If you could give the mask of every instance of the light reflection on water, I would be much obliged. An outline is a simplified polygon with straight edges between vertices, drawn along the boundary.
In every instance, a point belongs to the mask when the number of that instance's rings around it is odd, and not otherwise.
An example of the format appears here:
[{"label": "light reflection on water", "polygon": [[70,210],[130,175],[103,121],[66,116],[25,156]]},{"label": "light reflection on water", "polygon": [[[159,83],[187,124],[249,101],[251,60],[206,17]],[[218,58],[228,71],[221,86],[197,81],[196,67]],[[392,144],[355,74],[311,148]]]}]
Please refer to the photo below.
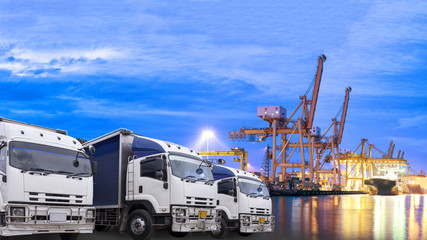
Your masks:
[{"label": "light reflection on water", "polygon": [[287,197],[273,197],[273,207],[276,218],[276,231],[267,237],[277,239],[376,239],[427,239],[427,195],[372,196],[370,195],[342,195],[340,196]]}]

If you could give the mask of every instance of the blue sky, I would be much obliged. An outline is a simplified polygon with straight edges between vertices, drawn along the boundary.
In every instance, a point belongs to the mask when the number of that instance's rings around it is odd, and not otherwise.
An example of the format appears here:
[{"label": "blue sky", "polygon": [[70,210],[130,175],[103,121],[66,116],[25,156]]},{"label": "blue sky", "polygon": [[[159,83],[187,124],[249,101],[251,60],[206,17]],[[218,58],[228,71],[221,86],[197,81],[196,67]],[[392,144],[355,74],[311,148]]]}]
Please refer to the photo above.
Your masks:
[{"label": "blue sky", "polygon": [[258,121],[256,106],[280,105],[292,112],[299,102],[299,96],[304,94],[315,73],[317,56],[323,53],[327,56],[314,124],[326,128],[341,106],[347,85],[353,88],[343,140],[342,148],[354,149],[363,137],[385,152],[391,140],[396,141],[396,151],[402,149],[413,168],[427,170],[427,93],[427,3],[423,1],[301,1],[48,1],[3,1],[0,5],[0,116],[54,128],[67,129],[72,136],[90,139],[118,128],[128,128],[139,134],[170,141],[204,150],[205,145],[198,141],[203,129],[214,129],[217,140],[210,142],[210,149],[225,150],[237,146],[249,149],[249,160],[255,171],[259,168],[266,143],[250,143],[234,142],[228,139],[228,133]]}]

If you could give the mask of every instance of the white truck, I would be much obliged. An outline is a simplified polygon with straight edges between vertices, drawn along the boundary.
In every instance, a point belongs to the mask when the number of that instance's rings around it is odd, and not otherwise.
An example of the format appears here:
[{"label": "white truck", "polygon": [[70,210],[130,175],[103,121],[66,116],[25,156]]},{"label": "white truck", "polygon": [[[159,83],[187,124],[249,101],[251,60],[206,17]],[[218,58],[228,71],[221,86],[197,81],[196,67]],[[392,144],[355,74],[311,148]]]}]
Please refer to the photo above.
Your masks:
[{"label": "white truck", "polygon": [[275,223],[275,218],[272,214],[272,204],[268,189],[258,176],[248,172],[224,166],[214,165],[213,170],[216,185],[218,189],[218,204],[217,208],[221,214],[220,224],[220,228],[211,232],[211,236],[216,239],[224,238],[229,230],[237,231],[240,236],[248,236],[252,233],[259,232],[270,232],[274,231]]},{"label": "white truck", "polygon": [[5,239],[10,236],[37,234],[59,233],[63,240],[77,238],[78,233],[92,233],[94,226],[94,209],[92,205],[93,189],[92,164],[87,153],[83,149],[79,141],[67,135],[66,131],[46,128],[6,119],[0,117],[0,239]]},{"label": "white truck", "polygon": [[125,129],[120,129],[87,142],[84,146],[93,145],[96,149],[96,153],[93,158],[98,162],[98,170],[95,176],[94,191],[94,206],[96,210],[96,219],[95,228],[99,231],[107,230],[117,226],[120,232],[128,232],[133,239],[140,240],[150,238],[154,229],[167,229],[172,236],[182,237],[191,232],[209,231],[216,230],[219,226],[219,217],[216,209],[217,203],[216,195],[217,189],[213,177],[211,166],[204,160],[194,150],[172,143],[140,136]]}]

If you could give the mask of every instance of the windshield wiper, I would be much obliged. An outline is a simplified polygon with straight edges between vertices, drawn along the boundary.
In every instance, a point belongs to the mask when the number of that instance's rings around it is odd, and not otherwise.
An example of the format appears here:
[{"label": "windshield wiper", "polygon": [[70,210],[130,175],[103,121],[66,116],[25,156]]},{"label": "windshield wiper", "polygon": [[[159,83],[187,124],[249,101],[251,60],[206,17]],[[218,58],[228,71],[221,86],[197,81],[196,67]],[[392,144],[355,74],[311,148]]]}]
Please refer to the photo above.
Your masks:
[{"label": "windshield wiper", "polygon": [[90,173],[86,173],[83,172],[79,173],[71,173],[67,176],[73,177],[74,176],[79,176],[86,175],[90,176]]},{"label": "windshield wiper", "polygon": [[182,178],[183,181],[184,179],[190,181],[195,182],[197,180],[195,176],[191,175],[188,175]]},{"label": "windshield wiper", "polygon": [[54,171],[45,169],[39,168],[31,168],[29,169],[21,171],[24,172],[38,172],[43,174],[41,175],[47,175],[53,173],[53,172]]},{"label": "windshield wiper", "polygon": [[257,197],[260,196],[256,193],[251,193],[247,195],[253,197]]},{"label": "windshield wiper", "polygon": [[204,183],[207,184],[213,185],[214,181],[215,180],[208,180]]},{"label": "windshield wiper", "polygon": [[59,170],[57,171],[52,171],[52,173],[57,174],[72,174],[72,172],[65,171]]}]

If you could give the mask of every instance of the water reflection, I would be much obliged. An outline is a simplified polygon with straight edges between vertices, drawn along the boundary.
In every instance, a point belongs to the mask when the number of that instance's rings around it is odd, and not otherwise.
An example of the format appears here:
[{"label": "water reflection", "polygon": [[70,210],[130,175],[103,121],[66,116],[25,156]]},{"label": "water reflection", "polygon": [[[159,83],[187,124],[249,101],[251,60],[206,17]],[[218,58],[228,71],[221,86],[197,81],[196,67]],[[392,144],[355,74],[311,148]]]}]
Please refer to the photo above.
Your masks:
[{"label": "water reflection", "polygon": [[305,197],[273,197],[274,213],[276,216],[276,232],[268,236],[269,238],[280,239],[378,239],[427,239],[427,195],[374,196],[368,195],[348,195],[344,196],[327,196]]}]

